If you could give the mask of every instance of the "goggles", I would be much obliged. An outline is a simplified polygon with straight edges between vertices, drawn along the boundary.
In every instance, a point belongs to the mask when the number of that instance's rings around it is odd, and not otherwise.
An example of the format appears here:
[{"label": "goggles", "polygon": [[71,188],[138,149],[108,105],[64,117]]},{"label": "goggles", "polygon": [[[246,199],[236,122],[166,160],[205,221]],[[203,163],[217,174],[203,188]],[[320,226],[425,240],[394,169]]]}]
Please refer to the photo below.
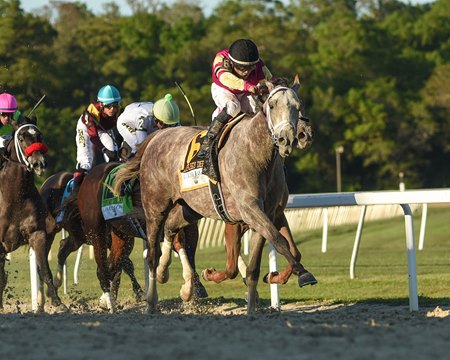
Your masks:
[{"label": "goggles", "polygon": [[233,63],[234,68],[239,71],[242,72],[250,72],[256,68],[256,64],[252,65],[244,65]]},{"label": "goggles", "polygon": [[119,104],[117,103],[111,103],[113,104],[104,105],[104,108],[109,109],[119,109]]}]

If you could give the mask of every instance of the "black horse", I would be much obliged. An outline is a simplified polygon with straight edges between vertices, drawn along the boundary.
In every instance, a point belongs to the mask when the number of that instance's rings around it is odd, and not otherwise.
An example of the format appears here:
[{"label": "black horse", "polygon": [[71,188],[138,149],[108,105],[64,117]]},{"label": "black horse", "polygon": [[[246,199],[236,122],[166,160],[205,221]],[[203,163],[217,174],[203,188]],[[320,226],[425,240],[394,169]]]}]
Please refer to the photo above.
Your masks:
[{"label": "black horse", "polygon": [[[46,241],[46,222],[52,222],[47,216],[46,208],[34,183],[34,174],[39,176],[44,173],[46,166],[44,155],[47,151],[47,147],[43,142],[41,133],[37,126],[31,123],[19,124],[13,121],[14,134],[7,147],[6,153],[0,171],[0,308],[3,308],[3,295],[7,280],[7,276],[5,272],[5,265],[6,255],[23,245],[29,244],[35,252],[39,275],[41,282],[45,282],[48,288],[48,294],[57,311],[63,311],[67,309],[58,296],[52,280],[52,276],[47,257],[50,246]],[[38,302],[38,311],[44,311],[44,301],[41,296]]]}]

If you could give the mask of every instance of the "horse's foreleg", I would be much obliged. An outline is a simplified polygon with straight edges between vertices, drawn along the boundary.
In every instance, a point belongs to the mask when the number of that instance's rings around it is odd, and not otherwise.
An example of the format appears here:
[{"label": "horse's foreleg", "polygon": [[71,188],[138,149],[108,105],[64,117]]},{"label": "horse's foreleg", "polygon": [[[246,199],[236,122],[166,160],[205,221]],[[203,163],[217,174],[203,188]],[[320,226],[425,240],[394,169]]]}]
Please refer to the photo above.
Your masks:
[{"label": "horse's foreleg", "polygon": [[[300,262],[302,257],[300,252],[297,247],[294,240],[290,229],[286,217],[282,208],[278,208],[277,215],[275,221],[275,225],[279,230],[280,234],[288,241],[290,251],[294,258],[296,262],[300,264],[301,269],[298,275],[298,283],[300,287],[307,285],[313,285],[318,283],[313,274],[306,270]],[[280,284],[284,284],[287,282],[293,271],[292,267],[289,263],[282,272],[278,273],[276,272],[270,273],[264,277],[264,281],[270,283]]]},{"label": "horse's foreleg", "polygon": [[250,260],[246,270],[246,283],[248,288],[247,305],[247,314],[253,314],[256,310],[256,306],[258,298],[257,291],[257,285],[260,273],[260,268],[261,260],[265,239],[259,234],[255,232],[252,236],[251,246],[250,253]]},{"label": "horse's foreleg", "polygon": [[[51,300],[53,306],[57,307],[57,311],[68,311],[67,307],[62,303],[58,295],[52,279],[52,274],[49,265],[47,256],[48,254],[46,243],[46,233],[43,231],[36,231],[30,235],[29,240],[30,245],[33,249],[36,256],[36,260],[38,268],[38,273],[41,281],[43,281],[47,286],[47,293]],[[44,303],[41,304],[37,304],[39,305],[39,310],[44,310]]]},{"label": "horse's foreleg", "polygon": [[73,223],[66,229],[69,234],[65,239],[61,239],[57,257],[58,259],[57,270],[54,277],[54,283],[56,287],[60,287],[62,284],[63,268],[69,255],[73,252],[77,251],[87,241],[85,233],[81,227],[81,223]]},{"label": "horse's foreleg", "polygon": [[[208,297],[208,293],[206,289],[201,282],[198,274],[196,270],[195,257],[199,236],[198,223],[193,223],[183,228],[182,232],[184,236],[184,241],[186,252],[189,262],[194,274],[194,297],[198,299]],[[176,249],[177,253],[179,251]],[[175,242],[174,245],[175,248]]]},{"label": "horse's foreleg", "polygon": [[[287,241],[289,246],[289,250],[294,258],[296,262],[300,263],[301,255],[297,247],[296,246],[291,232],[285,215],[283,209],[279,207],[277,213],[274,223],[280,233]],[[288,264],[284,270],[280,272],[272,272],[264,276],[263,281],[267,283],[274,284],[285,284],[289,279],[293,271],[291,264]],[[300,265],[303,269],[300,273],[305,273],[306,271],[301,264]]]},{"label": "horse's foreleg", "polygon": [[6,255],[5,253],[0,253],[0,309],[3,309],[3,296],[4,292],[7,282],[7,275],[5,271],[5,267]]},{"label": "horse's foreleg", "polygon": [[202,276],[205,280],[209,281],[213,281],[219,283],[227,279],[234,279],[237,275],[239,271],[238,266],[238,259],[240,255],[241,245],[241,239],[243,232],[241,225],[233,224],[225,224],[225,238],[227,254],[226,271],[218,271],[213,268],[206,269],[202,272]]}]

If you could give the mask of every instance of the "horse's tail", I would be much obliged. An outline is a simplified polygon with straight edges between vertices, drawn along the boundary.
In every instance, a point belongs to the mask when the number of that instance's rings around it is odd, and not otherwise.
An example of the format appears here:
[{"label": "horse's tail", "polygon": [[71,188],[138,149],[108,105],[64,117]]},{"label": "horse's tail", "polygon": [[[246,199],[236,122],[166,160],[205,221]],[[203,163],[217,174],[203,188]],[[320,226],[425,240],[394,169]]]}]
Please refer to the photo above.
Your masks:
[{"label": "horse's tail", "polygon": [[117,170],[115,178],[115,182],[112,190],[114,195],[115,196],[119,196],[121,192],[122,184],[130,180],[139,176],[140,168],[140,163],[141,157],[136,156],[131,159],[127,161],[124,165]]},{"label": "horse's tail", "polygon": [[112,190],[114,196],[119,196],[121,192],[122,184],[127,181],[138,177],[140,172],[140,167],[142,156],[144,155],[145,149],[148,143],[153,137],[157,131],[148,136],[139,146],[135,156],[129,160],[121,167],[117,170],[115,178],[115,183]]}]

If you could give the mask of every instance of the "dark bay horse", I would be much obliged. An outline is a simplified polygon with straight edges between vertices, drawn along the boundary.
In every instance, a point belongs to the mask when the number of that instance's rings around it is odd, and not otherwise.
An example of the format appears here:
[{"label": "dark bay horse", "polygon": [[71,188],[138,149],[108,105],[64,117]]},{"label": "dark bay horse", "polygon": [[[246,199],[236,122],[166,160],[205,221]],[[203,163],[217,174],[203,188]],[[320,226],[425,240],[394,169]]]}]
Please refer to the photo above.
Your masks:
[{"label": "dark bay horse", "polygon": [[[61,240],[57,258],[58,262],[56,271],[53,282],[56,288],[60,287],[62,283],[62,277],[63,267],[68,256],[73,252],[77,250],[84,244],[89,244],[84,231],[78,207],[76,202],[68,203],[65,215],[61,222],[57,223],[53,220],[59,215],[64,192],[68,182],[73,178],[73,173],[62,171],[48,177],[41,187],[40,192],[52,220],[48,222],[47,233],[49,243],[53,243],[56,234],[64,228],[69,235],[65,238]],[[143,300],[144,293],[134,274],[134,267],[129,257],[129,252],[133,249],[128,247],[123,249],[121,259],[123,269],[131,279],[133,289],[137,301]],[[118,290],[118,284],[115,284],[115,289]],[[111,248],[111,243],[107,245]]]},{"label": "dark bay horse", "polygon": [[[111,312],[115,311],[114,293],[116,290],[111,286],[116,284],[121,270],[124,265],[123,258],[127,258],[133,248],[136,234],[136,227],[142,227],[145,232],[145,219],[141,204],[141,193],[139,183],[134,184],[132,195],[134,210],[130,217],[120,217],[105,221],[101,209],[100,202],[103,184],[107,175],[118,163],[104,163],[96,166],[86,175],[80,187],[78,195],[78,206],[86,238],[94,246],[94,254],[97,265],[97,274],[103,294],[102,299]],[[206,297],[207,293],[195,271],[195,254],[198,238],[198,231],[195,223],[193,226],[186,227],[173,244],[174,250],[178,252],[183,268],[187,267],[194,272],[193,283],[198,297]],[[168,282],[168,270],[159,274],[160,282]],[[187,301],[191,299],[191,292],[186,297],[183,286],[179,293],[183,300]],[[110,247],[109,261],[107,261],[107,251],[109,245]],[[172,248],[172,241],[168,244],[171,253]],[[163,246],[167,245],[165,241]]]},{"label": "dark bay horse", "polygon": [[[218,160],[221,173],[221,183],[226,207],[234,223],[244,223],[254,230],[249,264],[247,269],[246,280],[248,288],[248,313],[254,312],[256,305],[256,288],[259,276],[262,251],[265,240],[273,244],[276,250],[286,258],[294,274],[301,275],[308,271],[291,254],[287,241],[279,232],[274,223],[276,211],[286,193],[286,181],[283,169],[283,159],[291,154],[296,134],[296,129],[300,114],[300,102],[295,91],[290,88],[268,84],[270,92],[262,110],[254,116],[247,116],[237,124],[229,134],[227,141],[220,152]],[[213,206],[208,189],[204,187],[186,192],[181,192],[178,171],[182,169],[186,151],[193,137],[198,133],[199,128],[182,127],[158,131],[150,140],[141,145],[146,149],[129,161],[117,175],[116,192],[122,181],[140,174],[142,205],[145,213],[148,239],[148,248],[147,259],[149,263],[150,275],[149,287],[147,295],[148,312],[156,311],[158,299],[156,287],[157,270],[161,251],[159,244],[163,233],[170,242],[178,231],[192,221],[184,215],[193,211],[201,216],[220,219]]]},{"label": "dark bay horse", "polygon": [[[68,310],[58,296],[52,281],[52,276],[47,258],[50,247],[46,240],[46,228],[47,214],[45,206],[34,183],[34,174],[39,176],[44,173],[46,166],[44,155],[47,151],[47,147],[43,144],[42,135],[37,126],[33,124],[20,125],[13,123],[14,135],[7,147],[7,156],[0,171],[0,306],[3,307],[3,293],[6,285],[7,277],[5,271],[5,262],[6,254],[15,250],[22,245],[29,244],[35,252],[40,280],[46,284],[52,305],[56,307],[57,312]],[[44,301],[42,292],[38,302],[38,311],[44,311]]]}]

